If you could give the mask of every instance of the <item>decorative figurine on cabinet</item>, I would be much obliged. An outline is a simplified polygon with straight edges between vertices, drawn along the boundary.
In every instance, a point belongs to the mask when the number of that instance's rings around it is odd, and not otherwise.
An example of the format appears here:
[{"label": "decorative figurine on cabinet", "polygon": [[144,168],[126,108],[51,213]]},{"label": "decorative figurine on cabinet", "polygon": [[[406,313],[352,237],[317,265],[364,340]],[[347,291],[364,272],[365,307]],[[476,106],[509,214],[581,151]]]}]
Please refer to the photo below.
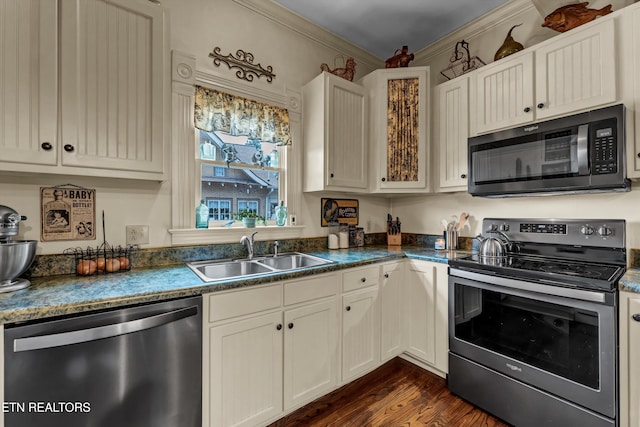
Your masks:
[{"label": "decorative figurine on cabinet", "polygon": [[349,81],[353,81],[355,74],[355,70],[356,66],[355,59],[352,57],[347,58],[345,63],[345,67],[341,68],[336,67],[332,71],[326,63],[322,63],[320,67],[321,71],[326,71],[330,73],[343,78]]},{"label": "decorative figurine on cabinet", "polygon": [[576,27],[593,20],[597,17],[606,15],[612,12],[612,5],[610,4],[600,9],[591,9],[587,8],[588,2],[583,2],[560,7],[546,16],[542,26],[561,32],[565,32]]},{"label": "decorative figurine on cabinet", "polygon": [[408,54],[408,46],[404,45],[401,49],[397,49],[392,57],[388,58],[385,62],[385,68],[391,68],[408,67],[409,62],[411,62],[414,58],[414,53]]},{"label": "decorative figurine on cabinet", "polygon": [[509,31],[503,43],[500,48],[496,51],[494,58],[494,62],[505,57],[512,54],[524,49],[524,46],[520,43],[514,40],[511,34],[514,28],[515,28],[523,24],[519,24],[513,26]]}]

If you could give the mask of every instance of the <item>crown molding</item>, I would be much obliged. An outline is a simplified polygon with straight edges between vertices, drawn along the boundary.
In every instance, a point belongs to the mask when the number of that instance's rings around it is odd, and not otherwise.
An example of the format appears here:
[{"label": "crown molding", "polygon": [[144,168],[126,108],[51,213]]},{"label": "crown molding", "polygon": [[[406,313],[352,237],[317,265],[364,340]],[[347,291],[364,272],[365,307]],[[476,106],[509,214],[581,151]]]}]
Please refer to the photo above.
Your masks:
[{"label": "crown molding", "polygon": [[431,58],[446,53],[451,53],[456,43],[463,39],[468,41],[478,37],[483,33],[495,27],[500,26],[507,21],[513,21],[513,18],[530,10],[535,8],[531,0],[512,0],[497,8],[479,17],[465,25],[444,36],[433,43],[425,47],[414,53],[415,57],[415,62],[419,64],[428,64]]},{"label": "crown molding", "polygon": [[271,0],[232,0],[237,4],[253,11],[276,23],[317,43],[337,51],[343,55],[358,58],[358,62],[361,62],[368,67],[372,69],[380,68],[384,63],[382,59],[340,37],[285,8]]}]

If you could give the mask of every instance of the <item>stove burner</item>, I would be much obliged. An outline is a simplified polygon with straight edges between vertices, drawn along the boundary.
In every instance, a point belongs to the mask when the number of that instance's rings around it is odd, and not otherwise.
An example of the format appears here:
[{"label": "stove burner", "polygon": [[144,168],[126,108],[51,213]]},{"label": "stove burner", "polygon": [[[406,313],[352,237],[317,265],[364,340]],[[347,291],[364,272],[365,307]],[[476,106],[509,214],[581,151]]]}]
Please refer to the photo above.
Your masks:
[{"label": "stove burner", "polygon": [[548,264],[546,265],[541,265],[540,270],[545,272],[561,274],[575,276],[593,278],[602,278],[604,273],[605,273],[604,268],[598,268],[598,266],[571,265],[555,264]]}]

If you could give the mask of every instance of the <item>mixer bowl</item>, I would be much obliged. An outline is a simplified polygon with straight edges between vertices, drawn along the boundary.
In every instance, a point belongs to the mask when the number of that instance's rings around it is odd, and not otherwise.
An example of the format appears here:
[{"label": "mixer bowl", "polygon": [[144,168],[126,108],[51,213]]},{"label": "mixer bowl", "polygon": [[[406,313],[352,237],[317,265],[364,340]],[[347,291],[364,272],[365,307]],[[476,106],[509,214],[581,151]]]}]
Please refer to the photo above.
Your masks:
[{"label": "mixer bowl", "polygon": [[26,240],[24,241],[12,241],[0,243],[0,286],[8,285],[29,269],[34,260],[38,241],[34,240]]}]

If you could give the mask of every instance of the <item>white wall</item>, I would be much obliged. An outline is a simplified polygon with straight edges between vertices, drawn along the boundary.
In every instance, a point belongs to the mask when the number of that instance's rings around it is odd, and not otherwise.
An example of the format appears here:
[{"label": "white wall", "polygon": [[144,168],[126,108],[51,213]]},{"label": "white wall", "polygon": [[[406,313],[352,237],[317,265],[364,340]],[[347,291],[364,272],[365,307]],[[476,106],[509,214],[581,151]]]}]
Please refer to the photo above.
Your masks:
[{"label": "white wall", "polygon": [[[231,0],[162,0],[163,5],[168,11],[171,36],[171,48],[197,55],[197,70],[237,81],[234,70],[229,70],[226,65],[215,67],[208,55],[217,45],[225,55],[241,49],[254,55],[254,62],[266,66],[271,65],[276,76],[272,84],[263,78],[245,84],[282,94],[287,87],[300,91],[302,85],[317,75],[323,62],[333,67],[337,55],[355,56],[357,65],[356,80],[382,64],[381,60],[348,44],[341,44],[329,36],[330,44],[320,38],[311,39]],[[26,175],[18,176],[0,175],[0,204],[10,206],[29,219],[21,225],[19,239],[40,240],[40,187],[71,183],[96,190],[96,219],[100,224],[103,209],[106,217],[106,238],[112,244],[125,244],[125,225],[150,225],[150,244],[145,247],[161,247],[170,245],[170,236],[167,231],[171,226],[171,183],[143,182],[109,179],[82,178],[59,175]],[[370,225],[367,231],[383,231],[389,202],[381,199],[344,196],[360,200],[361,224]],[[320,226],[320,195],[305,195],[299,219],[309,226],[304,235],[310,237],[327,234]],[[99,229],[96,241],[39,242],[37,254],[61,253],[65,248],[79,246],[94,246],[102,242],[103,234]],[[305,26],[310,33],[319,34],[316,28]]]},{"label": "white wall", "polygon": [[[523,197],[498,199],[474,198],[465,192],[396,199],[392,201],[393,214],[403,218],[403,230],[416,233],[437,234],[442,233],[441,219],[448,219],[465,211],[471,215],[470,222],[471,229],[464,232],[464,236],[474,236],[480,232],[482,219],[486,217],[616,218],[627,219],[627,247],[640,247],[640,183],[634,182],[632,186],[639,189],[626,193],[612,193],[577,195],[560,195],[540,197]],[[518,2],[523,5],[522,9],[507,17],[481,17],[483,28],[478,28],[474,23],[447,36],[416,54],[418,64],[432,66],[432,84],[438,84],[447,80],[439,72],[448,65],[456,42],[465,39],[470,45],[472,55],[477,55],[488,64],[492,62],[494,54],[502,44],[507,33],[514,24],[524,23],[513,31],[512,36],[526,48],[560,33],[541,27],[543,18],[529,1],[513,0],[514,4]],[[599,9],[608,4],[612,4],[614,12],[634,2],[629,0],[597,0],[589,3],[588,8]],[[432,136],[432,148],[438,144],[438,139]]]}]

